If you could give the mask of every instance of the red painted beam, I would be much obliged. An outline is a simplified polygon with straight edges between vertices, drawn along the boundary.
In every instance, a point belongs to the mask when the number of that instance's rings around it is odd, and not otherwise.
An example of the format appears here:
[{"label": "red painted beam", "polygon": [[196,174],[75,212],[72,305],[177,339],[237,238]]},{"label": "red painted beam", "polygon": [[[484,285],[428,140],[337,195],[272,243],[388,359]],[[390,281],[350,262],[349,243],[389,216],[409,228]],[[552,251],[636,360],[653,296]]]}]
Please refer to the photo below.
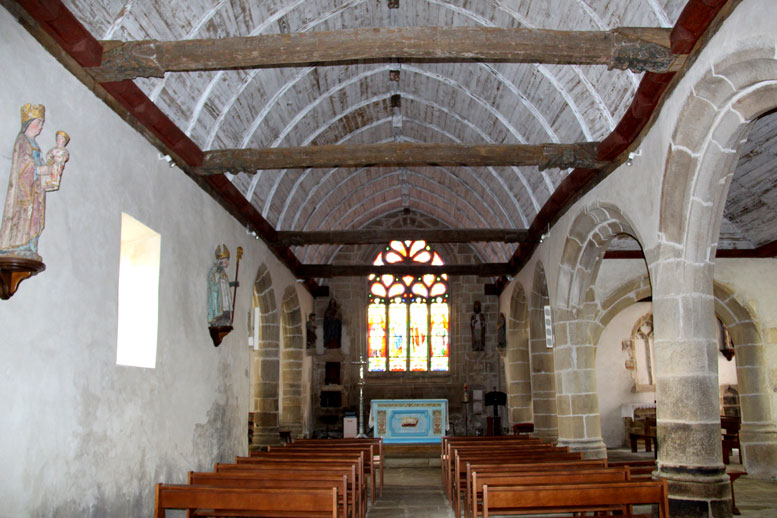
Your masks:
[{"label": "red painted beam", "polygon": [[670,35],[671,49],[674,54],[684,54],[689,53],[697,41],[726,2],[728,0],[689,0],[679,18]]},{"label": "red painted beam", "polygon": [[[196,167],[202,164],[204,156],[203,151],[160,110],[131,80],[117,82],[99,83],[112,97],[166,146],[183,160],[189,167]],[[102,59],[102,45],[83,26],[60,0],[18,0],[18,2],[61,47],[83,67],[99,66]],[[277,241],[277,232],[245,198],[223,174],[206,178],[206,183],[225,204],[233,209],[232,213],[249,222],[257,232],[291,271],[295,273],[301,263],[288,247],[275,245]],[[314,281],[308,280],[306,285],[314,295],[319,288]]]},{"label": "red painted beam", "polygon": [[23,7],[58,44],[65,50],[83,67],[90,67],[97,66],[101,63],[103,50],[101,46],[66,7],[58,0],[17,0],[18,4]]}]

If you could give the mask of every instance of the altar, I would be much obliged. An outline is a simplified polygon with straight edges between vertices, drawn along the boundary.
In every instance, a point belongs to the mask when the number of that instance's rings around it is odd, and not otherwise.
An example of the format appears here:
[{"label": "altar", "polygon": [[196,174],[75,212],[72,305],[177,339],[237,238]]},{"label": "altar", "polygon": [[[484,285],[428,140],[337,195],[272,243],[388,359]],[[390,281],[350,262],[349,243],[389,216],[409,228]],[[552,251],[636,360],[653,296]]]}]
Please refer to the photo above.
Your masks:
[{"label": "altar", "polygon": [[393,399],[389,400],[372,400],[369,421],[369,425],[373,427],[373,438],[381,437],[386,444],[409,443],[429,443],[440,442],[448,427],[448,403],[446,399]]}]

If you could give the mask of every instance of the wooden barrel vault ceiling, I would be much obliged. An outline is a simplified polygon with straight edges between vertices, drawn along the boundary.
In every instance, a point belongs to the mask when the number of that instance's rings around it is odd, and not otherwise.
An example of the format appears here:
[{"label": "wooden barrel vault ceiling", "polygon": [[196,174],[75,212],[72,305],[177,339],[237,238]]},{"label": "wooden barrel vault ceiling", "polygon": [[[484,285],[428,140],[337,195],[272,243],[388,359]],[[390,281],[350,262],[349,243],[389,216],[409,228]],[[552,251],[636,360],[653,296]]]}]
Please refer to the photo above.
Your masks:
[{"label": "wooden barrel vault ceiling", "polygon": [[[470,242],[481,265],[459,265],[463,272],[496,278],[518,270],[544,232],[577,195],[622,163],[666,91],[710,26],[726,14],[726,0],[338,0],[65,0],[1,0],[45,46],[249,228],[257,232],[298,276],[319,279],[344,273],[330,268],[334,257],[344,248],[372,243],[389,235],[376,232],[392,215],[411,214],[427,226],[406,235],[438,242]],[[736,236],[731,239],[753,250],[776,239],[768,234],[755,241]]]}]

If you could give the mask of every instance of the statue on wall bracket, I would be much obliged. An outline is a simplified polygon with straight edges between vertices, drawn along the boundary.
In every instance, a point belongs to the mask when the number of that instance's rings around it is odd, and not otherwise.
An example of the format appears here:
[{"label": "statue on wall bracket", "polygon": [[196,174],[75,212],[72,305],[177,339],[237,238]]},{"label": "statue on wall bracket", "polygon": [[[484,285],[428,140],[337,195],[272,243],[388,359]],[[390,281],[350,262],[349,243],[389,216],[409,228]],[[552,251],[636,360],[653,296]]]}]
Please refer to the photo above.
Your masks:
[{"label": "statue on wall bracket", "polygon": [[[243,251],[242,247],[237,248],[237,256],[235,280],[230,283],[226,270],[229,265],[230,253],[226,245],[221,245],[216,248],[215,255],[215,261],[208,273],[208,325],[211,338],[215,347],[218,347],[224,338],[233,328],[235,302],[238,283],[239,262],[242,257]],[[233,291],[229,292],[231,287]]]},{"label": "statue on wall bracket", "polygon": [[14,294],[22,281],[46,269],[38,252],[38,241],[45,225],[45,214],[46,192],[58,190],[65,164],[69,159],[69,152],[66,148],[70,138],[64,131],[56,131],[56,145],[43,156],[35,138],[41,133],[45,120],[45,106],[28,104],[21,106],[21,128],[13,147],[11,169],[2,220],[0,224],[0,299],[7,300]]}]

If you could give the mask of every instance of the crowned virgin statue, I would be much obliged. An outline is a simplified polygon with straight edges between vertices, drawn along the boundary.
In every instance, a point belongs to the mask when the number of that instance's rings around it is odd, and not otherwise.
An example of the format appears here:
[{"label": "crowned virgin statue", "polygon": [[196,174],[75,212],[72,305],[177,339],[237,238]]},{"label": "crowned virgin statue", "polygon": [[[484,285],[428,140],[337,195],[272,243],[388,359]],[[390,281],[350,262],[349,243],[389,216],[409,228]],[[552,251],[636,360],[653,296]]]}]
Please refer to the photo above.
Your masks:
[{"label": "crowned virgin statue", "polygon": [[26,104],[21,107],[21,129],[14,143],[10,176],[0,231],[0,257],[17,257],[41,261],[41,257],[37,253],[39,237],[44,229],[46,192],[59,189],[61,175],[70,154],[64,148],[70,138],[65,132],[57,132],[57,146],[48,152],[45,159],[35,139],[41,132],[45,119],[45,106]]}]

